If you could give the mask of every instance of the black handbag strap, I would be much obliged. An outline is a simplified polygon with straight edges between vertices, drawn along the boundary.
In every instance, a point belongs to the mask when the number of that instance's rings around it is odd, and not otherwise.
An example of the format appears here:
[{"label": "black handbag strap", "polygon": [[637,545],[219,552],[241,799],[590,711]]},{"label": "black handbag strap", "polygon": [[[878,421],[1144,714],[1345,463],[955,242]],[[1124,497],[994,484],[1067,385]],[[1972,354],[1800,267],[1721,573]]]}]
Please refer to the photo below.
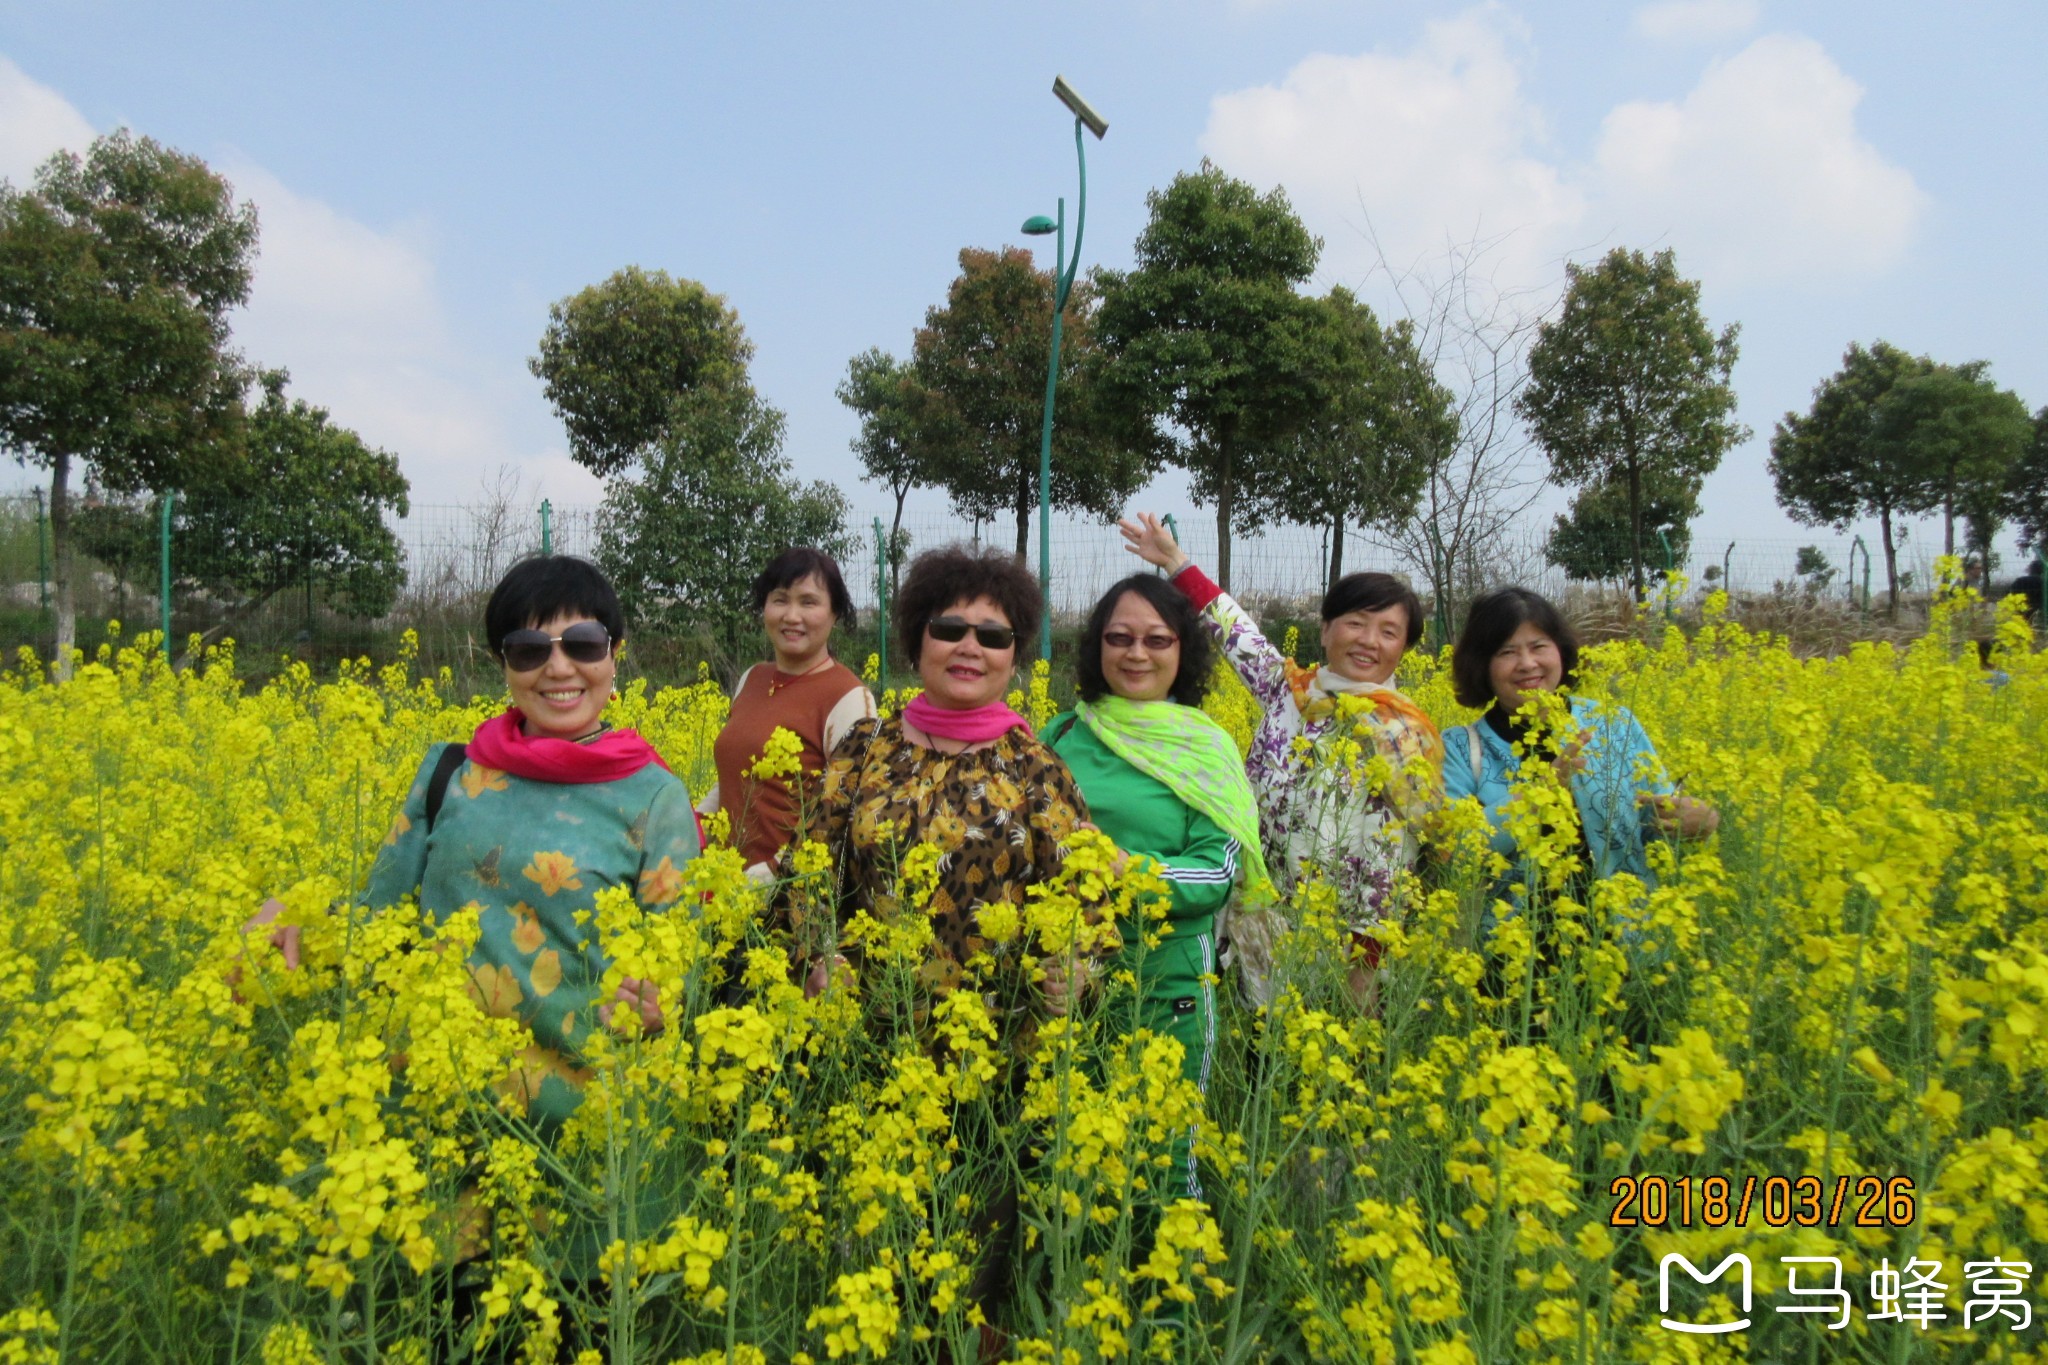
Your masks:
[{"label": "black handbag strap", "polygon": [[455,772],[466,760],[466,743],[451,743],[444,748],[430,777],[425,800],[425,830],[430,833],[436,820]]}]

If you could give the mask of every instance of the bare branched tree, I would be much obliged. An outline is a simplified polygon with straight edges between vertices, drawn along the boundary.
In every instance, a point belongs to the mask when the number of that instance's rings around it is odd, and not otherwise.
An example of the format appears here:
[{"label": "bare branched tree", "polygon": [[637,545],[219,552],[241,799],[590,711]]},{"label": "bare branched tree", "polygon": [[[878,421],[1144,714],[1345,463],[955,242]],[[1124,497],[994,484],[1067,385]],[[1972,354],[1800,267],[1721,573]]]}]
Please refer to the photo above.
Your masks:
[{"label": "bare branched tree", "polygon": [[1546,467],[1514,409],[1514,400],[1527,381],[1526,353],[1557,290],[1553,285],[1503,284],[1496,258],[1508,235],[1478,236],[1448,243],[1440,255],[1400,267],[1391,262],[1368,218],[1360,229],[1376,259],[1364,286],[1392,297],[1389,313],[1410,320],[1420,352],[1455,398],[1458,432],[1454,453],[1432,470],[1415,518],[1393,529],[1367,529],[1368,539],[1403,560],[1419,582],[1426,582],[1444,620],[1453,621],[1471,596],[1521,566],[1494,563],[1496,548],[1516,541],[1510,533],[1547,486]]}]

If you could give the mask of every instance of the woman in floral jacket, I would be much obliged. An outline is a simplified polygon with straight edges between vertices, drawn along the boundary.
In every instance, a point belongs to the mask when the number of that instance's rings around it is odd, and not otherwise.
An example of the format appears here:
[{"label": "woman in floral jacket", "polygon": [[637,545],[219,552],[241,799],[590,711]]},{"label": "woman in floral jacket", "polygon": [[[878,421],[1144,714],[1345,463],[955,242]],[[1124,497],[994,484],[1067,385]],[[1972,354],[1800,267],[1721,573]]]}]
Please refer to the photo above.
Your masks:
[{"label": "woman in floral jacket", "polygon": [[[1441,738],[1429,718],[1390,682],[1402,656],[1422,635],[1420,600],[1399,580],[1379,572],[1347,575],[1332,586],[1321,607],[1324,665],[1301,668],[1266,640],[1248,613],[1187,557],[1157,517],[1145,514],[1119,524],[1130,551],[1170,573],[1264,713],[1245,762],[1260,808],[1261,837],[1282,895],[1313,875],[1332,886],[1356,951],[1350,983],[1355,998],[1368,999],[1379,945],[1367,932],[1387,914],[1394,881],[1415,860],[1415,826],[1440,803]],[[1290,923],[1284,907],[1259,911],[1234,909],[1226,931],[1230,953],[1250,1003],[1263,1008],[1275,996],[1274,954]]]}]

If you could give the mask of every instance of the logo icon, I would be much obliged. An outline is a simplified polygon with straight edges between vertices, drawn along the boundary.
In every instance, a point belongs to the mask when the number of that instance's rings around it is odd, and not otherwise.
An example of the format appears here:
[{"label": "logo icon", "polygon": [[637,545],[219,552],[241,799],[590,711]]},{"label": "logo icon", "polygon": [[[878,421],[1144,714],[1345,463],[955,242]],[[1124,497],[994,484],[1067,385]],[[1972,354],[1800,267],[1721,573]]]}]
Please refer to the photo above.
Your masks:
[{"label": "logo icon", "polygon": [[1745,1315],[1750,1311],[1752,1303],[1751,1263],[1744,1253],[1731,1253],[1710,1271],[1704,1273],[1685,1256],[1675,1252],[1664,1255],[1659,1266],[1659,1309],[1662,1314],[1661,1325],[1666,1329],[1689,1334],[1720,1334],[1745,1330],[1751,1325],[1747,1316],[1731,1322],[1703,1324],[1678,1321],[1670,1318],[1670,1271],[1675,1262],[1695,1282],[1704,1286],[1717,1281],[1733,1266],[1739,1267],[1740,1309]]}]

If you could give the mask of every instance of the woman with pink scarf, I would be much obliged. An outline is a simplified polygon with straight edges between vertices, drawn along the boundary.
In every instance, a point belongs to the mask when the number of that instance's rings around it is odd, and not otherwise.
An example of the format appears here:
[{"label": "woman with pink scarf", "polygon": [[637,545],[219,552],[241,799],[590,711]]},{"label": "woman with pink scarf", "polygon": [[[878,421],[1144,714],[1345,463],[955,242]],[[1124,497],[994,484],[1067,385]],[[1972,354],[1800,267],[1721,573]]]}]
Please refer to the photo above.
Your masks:
[{"label": "woman with pink scarf", "polygon": [[[979,920],[985,907],[1006,902],[1023,910],[1028,888],[1057,874],[1070,836],[1085,821],[1085,805],[1065,765],[1004,700],[1023,654],[1040,626],[1041,596],[1037,581],[1012,556],[951,546],[914,559],[894,604],[893,625],[900,647],[915,665],[923,691],[896,716],[854,722],[827,763],[821,798],[797,836],[826,845],[836,870],[835,894],[826,898],[791,896],[781,924],[815,987],[824,982],[823,966],[853,955],[839,942],[837,924],[861,909],[884,921],[894,911],[902,862],[918,845],[929,844],[940,853],[929,911],[935,938],[920,983],[937,996],[961,983],[964,964],[987,947]],[[1061,975],[1035,984],[1021,971],[994,984],[1005,1010],[1024,1017],[1065,1010],[1067,981]]]}]

